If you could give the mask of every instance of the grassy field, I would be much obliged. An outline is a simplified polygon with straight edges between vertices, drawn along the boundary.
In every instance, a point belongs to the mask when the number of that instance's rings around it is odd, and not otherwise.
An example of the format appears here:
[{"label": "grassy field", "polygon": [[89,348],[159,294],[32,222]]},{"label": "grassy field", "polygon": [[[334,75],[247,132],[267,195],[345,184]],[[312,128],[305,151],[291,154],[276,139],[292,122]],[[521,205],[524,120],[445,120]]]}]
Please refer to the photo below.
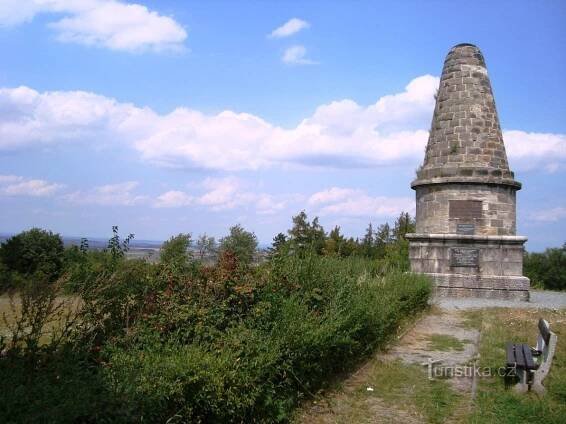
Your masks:
[{"label": "grassy field", "polygon": [[517,394],[506,388],[502,377],[480,378],[473,410],[467,420],[471,423],[516,423],[529,422],[564,423],[566,412],[566,311],[544,311],[499,309],[490,311],[484,310],[468,312],[469,324],[481,329],[480,357],[479,366],[495,369],[505,364],[505,341],[525,342],[534,345],[536,341],[538,319],[542,317],[549,321],[552,331],[558,335],[558,345],[549,375],[544,382],[547,392],[544,396],[539,396],[535,393]]},{"label": "grassy field", "polygon": [[[336,423],[369,422],[440,423],[457,423],[480,424],[537,422],[552,423],[563,423],[566,416],[566,311],[534,310],[517,310],[500,308],[468,311],[463,313],[461,327],[480,330],[480,338],[476,365],[482,370],[486,367],[493,371],[493,377],[478,377],[473,397],[470,390],[458,391],[448,378],[427,379],[426,368],[416,364],[408,364],[398,360],[391,360],[379,354],[370,360],[365,367],[348,379],[331,394],[322,395],[313,403],[309,403],[296,417],[295,422],[313,424],[332,422]],[[547,392],[543,397],[534,393],[518,394],[505,386],[504,378],[497,375],[496,370],[505,366],[505,345],[507,341],[524,342],[534,345],[538,331],[537,322],[540,317],[547,319],[558,338],[558,346],[549,375],[544,382]],[[441,351],[461,351],[465,341],[447,335],[433,334],[425,340],[430,350]]]}]

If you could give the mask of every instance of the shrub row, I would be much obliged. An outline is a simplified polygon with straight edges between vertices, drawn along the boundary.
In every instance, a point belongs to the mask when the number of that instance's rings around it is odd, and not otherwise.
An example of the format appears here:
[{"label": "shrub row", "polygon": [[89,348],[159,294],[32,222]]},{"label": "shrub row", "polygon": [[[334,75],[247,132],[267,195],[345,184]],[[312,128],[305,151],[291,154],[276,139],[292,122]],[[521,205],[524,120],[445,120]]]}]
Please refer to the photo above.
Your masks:
[{"label": "shrub row", "polygon": [[281,422],[289,419],[293,409],[301,399],[314,393],[338,373],[348,370],[365,355],[387,342],[403,320],[426,307],[431,286],[425,277],[393,272],[383,276],[376,262],[361,258],[279,255],[260,267],[241,267],[234,256],[226,253],[215,267],[154,265],[138,261],[121,261],[110,270],[84,274],[80,286],[82,309],[74,331],[63,346],[35,351],[33,356],[14,353],[0,359],[0,391],[8,394],[0,399],[0,421],[5,422]]},{"label": "shrub row", "polygon": [[270,269],[267,283],[253,292],[253,304],[245,313],[205,335],[188,328],[201,325],[209,327],[205,317],[198,317],[198,311],[187,311],[188,299],[177,298],[173,309],[177,312],[185,305],[186,329],[178,320],[173,328],[168,329],[166,338],[152,330],[157,316],[147,321],[138,339],[132,345],[109,345],[105,351],[108,366],[104,368],[105,379],[112,382],[116,396],[126,399],[136,412],[136,419],[159,421],[176,417],[181,421],[204,422],[274,422],[287,420],[293,408],[301,398],[315,392],[337,373],[347,370],[363,356],[382,346],[395,331],[403,319],[426,307],[430,289],[428,281],[422,277],[408,274],[393,273],[383,277],[372,275],[372,262],[359,259],[339,260],[313,256],[302,260],[292,258]]}]

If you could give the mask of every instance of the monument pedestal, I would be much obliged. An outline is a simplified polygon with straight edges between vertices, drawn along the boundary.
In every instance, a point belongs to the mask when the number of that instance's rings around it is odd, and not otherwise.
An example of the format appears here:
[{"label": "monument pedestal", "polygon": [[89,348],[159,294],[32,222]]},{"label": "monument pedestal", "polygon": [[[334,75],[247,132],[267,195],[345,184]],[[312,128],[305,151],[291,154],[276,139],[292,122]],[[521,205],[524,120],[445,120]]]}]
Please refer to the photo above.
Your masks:
[{"label": "monument pedestal", "polygon": [[493,298],[529,301],[529,278],[522,276],[523,245],[528,238],[520,236],[473,235],[451,234],[407,234],[406,238],[410,241],[409,252],[412,272],[423,273],[430,276],[435,281],[435,293],[439,296]]}]

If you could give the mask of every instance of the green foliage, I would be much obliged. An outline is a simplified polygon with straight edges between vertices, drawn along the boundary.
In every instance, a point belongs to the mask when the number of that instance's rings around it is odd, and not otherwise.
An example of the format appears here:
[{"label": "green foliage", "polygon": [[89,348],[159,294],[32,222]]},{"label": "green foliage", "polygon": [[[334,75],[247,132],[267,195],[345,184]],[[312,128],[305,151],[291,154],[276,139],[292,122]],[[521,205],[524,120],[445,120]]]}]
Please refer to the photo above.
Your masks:
[{"label": "green foliage", "polygon": [[229,229],[230,234],[220,240],[220,252],[232,252],[236,257],[239,263],[243,265],[249,265],[252,261],[258,246],[257,236],[254,233],[246,231],[240,224],[233,226]]},{"label": "green foliage", "polygon": [[414,232],[416,227],[416,223],[415,219],[411,217],[409,213],[401,212],[401,213],[395,222],[394,227],[392,233],[395,240],[399,241],[405,239],[405,234]]},{"label": "green foliage", "polygon": [[525,275],[531,280],[531,284],[536,287],[552,290],[566,290],[566,243],[560,248],[551,248],[547,249],[542,253],[525,253],[523,266]]},{"label": "green foliage", "polygon": [[308,217],[304,211],[301,211],[300,213],[292,218],[293,226],[288,232],[293,248],[298,254],[305,254],[305,252],[313,251],[318,254],[322,254],[325,246],[325,242],[326,234],[323,228],[319,223],[318,217],[315,217],[312,222],[309,222]]},{"label": "green foliage", "polygon": [[115,271],[126,259],[126,253],[129,249],[129,243],[134,238],[134,234],[129,234],[126,238],[122,240],[119,234],[119,230],[117,226],[112,226],[112,235],[107,244],[107,248],[102,250],[89,250],[88,240],[83,238],[81,241],[80,247],[74,246],[65,249],[64,258],[64,271],[60,279],[63,289],[68,293],[78,293],[82,291],[86,285],[91,284],[99,277]]},{"label": "green foliage", "polygon": [[37,353],[32,362],[28,356],[10,355],[0,360],[0,423],[34,423],[111,422],[129,422],[127,412],[117,398],[112,397],[95,363],[86,355],[67,349],[54,352],[43,350]]},{"label": "green foliage", "polygon": [[[24,349],[33,355],[39,348],[42,337],[46,335],[48,331],[48,325],[54,321],[56,315],[61,308],[56,302],[56,291],[53,285],[44,280],[36,280],[32,281],[26,280],[20,284],[17,300],[15,293],[10,293],[10,303],[11,315],[15,318],[13,322],[9,321],[6,316],[2,316],[2,320],[5,328],[9,330],[10,337],[7,347],[14,350]],[[19,308],[15,307],[17,302],[19,303]]]},{"label": "green foliage", "polygon": [[129,245],[130,241],[134,238],[134,234],[130,234],[124,239],[122,241],[119,235],[119,230],[117,225],[112,227],[113,236],[109,240],[107,246],[107,250],[109,253],[113,264],[115,264],[124,258],[125,254],[129,249]]},{"label": "green foliage", "polygon": [[164,242],[161,248],[160,255],[160,259],[162,263],[173,266],[182,267],[186,266],[189,259],[193,255],[188,251],[192,243],[191,234],[185,234],[181,233],[176,236],[172,237],[167,241]]},{"label": "green foliage", "polygon": [[48,231],[36,228],[32,228],[8,239],[0,247],[0,261],[4,269],[3,271],[4,288],[9,285],[13,287],[18,280],[18,276],[25,277],[41,274],[40,278],[46,279],[53,282],[60,274],[63,266],[64,250],[63,243],[59,235]]},{"label": "green foliage", "polygon": [[206,232],[198,237],[197,246],[198,258],[202,261],[206,255],[211,255],[215,253],[217,248],[217,244],[215,238],[207,235]]},{"label": "green foliage", "polygon": [[[237,225],[222,242],[221,254],[216,265],[175,266],[186,250],[187,238],[181,236],[171,239],[165,250],[167,259],[157,264],[125,258],[129,238],[122,242],[115,227],[107,250],[95,252],[73,247],[65,252],[65,271],[58,283],[72,285],[79,300],[77,313],[64,321],[61,332],[34,331],[34,318],[44,330],[56,319],[56,287],[52,284],[29,286],[44,290],[42,296],[31,296],[28,316],[35,317],[22,323],[23,334],[33,334],[33,338],[3,346],[8,352],[6,358],[0,358],[0,388],[7,391],[9,380],[19,395],[10,394],[0,401],[0,421],[16,420],[21,422],[48,421],[88,422],[101,421],[138,422],[287,422],[296,404],[325,385],[337,373],[350,370],[361,358],[386,343],[406,317],[426,307],[431,288],[426,278],[410,274],[393,272],[383,277],[380,262],[351,254],[322,256],[314,249],[297,250],[293,242],[278,236],[271,260],[256,267],[247,267],[257,246],[256,236]],[[348,241],[336,229],[332,237],[347,246]],[[316,221],[308,226],[318,234],[324,234]],[[41,342],[40,337],[47,335],[52,337]],[[40,418],[37,407],[45,411]]]},{"label": "green foliage", "polygon": [[298,215],[293,217],[293,226],[288,232],[289,240],[280,239],[283,234],[278,235],[277,245],[270,249],[272,253],[280,248],[283,244],[287,244],[289,253],[304,256],[312,252],[320,255],[346,257],[357,255],[381,261],[384,272],[391,268],[409,270],[408,253],[408,244],[405,240],[405,234],[415,231],[415,220],[407,212],[402,212],[396,220],[392,229],[387,223],[380,225],[376,231],[370,222],[362,239],[346,238],[338,225],[327,234],[319,223],[316,216],[311,223],[305,212],[301,211]]},{"label": "green foliage", "polygon": [[104,370],[118,397],[122,397],[139,412],[138,420],[163,421],[176,417],[181,421],[206,422],[262,422],[285,421],[298,401],[314,392],[336,372],[346,371],[362,357],[389,339],[402,319],[426,306],[431,287],[426,279],[408,274],[393,274],[385,278],[377,277],[370,262],[361,258],[339,259],[310,255],[304,259],[286,255],[273,267],[267,266],[267,274],[261,269],[250,269],[242,274],[228,277],[222,269],[210,270],[205,283],[194,281],[186,285],[176,281],[174,290],[158,295],[153,314],[139,323],[130,338],[133,344],[111,343],[104,350],[109,366]]},{"label": "green foliage", "polygon": [[410,263],[408,254],[409,246],[409,242],[403,238],[399,240],[385,245],[383,251],[383,257],[378,260],[382,273],[387,273],[393,271],[409,271],[410,267]]}]

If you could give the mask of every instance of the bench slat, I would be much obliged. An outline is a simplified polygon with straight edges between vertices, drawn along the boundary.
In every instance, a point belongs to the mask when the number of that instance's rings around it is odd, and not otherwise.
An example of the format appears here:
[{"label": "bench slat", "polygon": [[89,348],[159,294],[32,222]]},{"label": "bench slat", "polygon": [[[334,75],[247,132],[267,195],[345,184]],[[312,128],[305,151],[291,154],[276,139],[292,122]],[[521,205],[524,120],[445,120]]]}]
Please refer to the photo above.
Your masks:
[{"label": "bench slat", "polygon": [[538,324],[539,331],[544,340],[546,344],[548,344],[550,339],[550,329],[548,323],[544,319],[540,318]]},{"label": "bench slat", "polygon": [[517,366],[517,368],[521,368],[522,369],[526,368],[526,364],[525,359],[521,345],[515,345],[515,355]]},{"label": "bench slat", "polygon": [[532,370],[536,369],[536,367],[532,354],[530,347],[528,344],[523,344],[521,345],[516,347],[522,349],[523,356],[525,361],[525,366],[527,370]]}]

